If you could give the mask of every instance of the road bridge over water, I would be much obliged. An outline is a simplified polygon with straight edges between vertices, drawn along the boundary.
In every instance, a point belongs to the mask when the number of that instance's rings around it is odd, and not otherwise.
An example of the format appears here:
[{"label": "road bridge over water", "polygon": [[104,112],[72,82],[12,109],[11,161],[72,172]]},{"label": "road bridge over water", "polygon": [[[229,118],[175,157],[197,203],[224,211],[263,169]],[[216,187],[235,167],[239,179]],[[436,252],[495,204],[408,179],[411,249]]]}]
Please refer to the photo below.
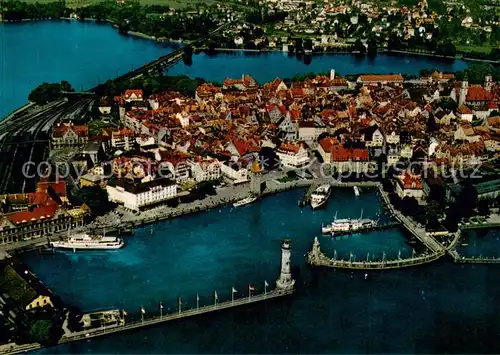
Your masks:
[{"label": "road bridge over water", "polygon": [[[193,47],[196,45],[200,45],[215,34],[228,27],[236,23],[240,20],[238,18],[232,22],[223,24],[214,30],[204,36],[201,37],[188,43],[184,46],[158,58],[153,61],[139,67],[112,80],[121,81],[133,79],[145,74],[155,74],[160,75],[167,69],[173,66],[183,58],[184,51],[186,47]],[[98,86],[87,91],[96,91],[99,86]]]}]

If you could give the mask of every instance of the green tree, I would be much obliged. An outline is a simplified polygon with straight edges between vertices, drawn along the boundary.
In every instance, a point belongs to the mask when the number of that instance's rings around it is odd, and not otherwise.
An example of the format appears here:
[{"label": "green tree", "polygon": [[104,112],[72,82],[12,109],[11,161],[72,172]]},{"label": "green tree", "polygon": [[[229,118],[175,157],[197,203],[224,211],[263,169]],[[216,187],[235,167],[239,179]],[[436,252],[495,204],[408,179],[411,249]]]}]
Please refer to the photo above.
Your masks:
[{"label": "green tree", "polygon": [[437,45],[436,54],[445,56],[454,57],[456,54],[456,48],[454,44],[450,41],[446,41]]},{"label": "green tree", "polygon": [[92,186],[90,187],[84,187],[77,191],[73,196],[77,203],[82,204],[86,204],[94,215],[101,215],[106,213],[112,208],[112,204],[109,201],[107,191],[96,186]]},{"label": "green tree", "polygon": [[43,345],[49,343],[51,334],[52,324],[51,320],[38,320],[31,326],[29,331],[29,335],[32,341],[39,343]]},{"label": "green tree", "polygon": [[358,51],[360,53],[358,54],[365,55],[366,53],[366,48],[365,46],[359,38],[355,41],[354,48],[353,46],[354,51]]},{"label": "green tree", "polygon": [[372,57],[372,58],[376,56],[377,54],[377,42],[375,38],[370,38],[367,42],[368,48],[367,52],[368,56]]},{"label": "green tree", "polygon": [[74,91],[70,84],[66,81],[62,81],[61,83],[43,83],[30,92],[28,99],[29,101],[34,102],[39,105],[43,105],[49,102],[53,101],[62,97],[62,92],[70,92]]}]

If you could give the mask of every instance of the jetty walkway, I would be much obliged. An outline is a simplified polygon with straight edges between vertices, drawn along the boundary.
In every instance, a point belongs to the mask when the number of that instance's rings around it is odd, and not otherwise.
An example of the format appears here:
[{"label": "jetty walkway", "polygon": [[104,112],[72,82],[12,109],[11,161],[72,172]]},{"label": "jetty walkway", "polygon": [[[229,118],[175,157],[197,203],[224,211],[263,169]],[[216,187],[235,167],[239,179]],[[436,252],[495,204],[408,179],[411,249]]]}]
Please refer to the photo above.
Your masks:
[{"label": "jetty walkway", "polygon": [[466,257],[459,254],[456,250],[453,250],[448,253],[452,256],[452,257],[455,263],[459,263],[464,264],[468,263],[471,264],[500,264],[500,257]]},{"label": "jetty walkway", "polygon": [[116,325],[108,327],[104,327],[81,331],[70,335],[63,336],[59,342],[60,344],[70,342],[97,337],[104,336],[110,334],[141,328],[147,327],[171,321],[200,315],[255,303],[290,295],[294,293],[294,289],[276,289],[266,293],[252,296],[214,304],[167,314],[146,319],[122,324],[124,325]]},{"label": "jetty walkway", "polygon": [[358,261],[330,258],[323,254],[320,248],[320,246],[317,236],[314,241],[312,250],[307,255],[307,263],[312,266],[329,267],[347,269],[392,269],[408,267],[420,265],[432,262],[440,258],[445,255],[445,250],[425,255],[408,258],[400,258],[393,260],[369,261]]},{"label": "jetty walkway", "polygon": [[444,254],[445,248],[444,246],[426,232],[425,228],[417,226],[416,223],[411,220],[407,217],[403,215],[400,211],[397,211],[391,203],[387,193],[383,189],[379,183],[378,187],[384,201],[386,205],[389,209],[393,216],[410,232],[426,246],[430,250],[434,253]]},{"label": "jetty walkway", "polygon": [[[145,319],[143,307],[141,307],[141,320],[126,323],[126,312],[122,311],[115,324],[106,326],[96,327],[75,332],[68,330],[66,320],[63,325],[64,334],[57,344],[67,343],[106,335],[151,326],[175,320],[187,318],[218,311],[246,305],[286,296],[294,294],[295,288],[295,281],[292,276],[291,269],[291,241],[288,239],[284,239],[281,244],[281,264],[279,277],[276,281],[276,287],[272,290],[268,292],[265,287],[269,286],[265,281],[264,293],[255,295],[250,294],[253,289],[249,284],[249,293],[247,297],[221,302],[220,303],[216,293],[214,293],[214,304],[199,307],[198,302],[196,308],[182,310],[180,298],[177,312],[164,314]],[[22,345],[10,344],[5,348],[0,348],[1,353],[10,354],[24,352],[40,348],[40,344],[24,344]]]}]

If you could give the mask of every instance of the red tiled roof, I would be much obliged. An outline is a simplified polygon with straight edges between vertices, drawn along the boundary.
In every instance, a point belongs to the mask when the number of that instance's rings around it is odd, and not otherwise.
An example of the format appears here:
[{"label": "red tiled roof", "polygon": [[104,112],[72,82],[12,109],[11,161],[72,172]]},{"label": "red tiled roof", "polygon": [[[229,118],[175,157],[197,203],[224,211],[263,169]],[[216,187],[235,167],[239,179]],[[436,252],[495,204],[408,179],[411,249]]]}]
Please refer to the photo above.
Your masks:
[{"label": "red tiled roof", "polygon": [[327,153],[331,153],[333,146],[339,145],[339,143],[337,139],[336,138],[326,137],[327,138],[323,138],[319,143],[324,151]]},{"label": "red tiled roof", "polygon": [[472,86],[468,88],[467,94],[466,101],[489,101],[493,100],[494,96],[493,93],[490,92],[486,90],[481,86]]},{"label": "red tiled roof", "polygon": [[399,177],[399,182],[405,190],[406,189],[423,189],[422,184],[421,177],[418,175],[414,175],[409,172],[406,169]]},{"label": "red tiled roof", "polygon": [[461,114],[472,114],[472,112],[467,106],[463,105],[459,108],[458,108],[457,112]]},{"label": "red tiled roof", "polygon": [[401,74],[396,74],[392,75],[361,75],[360,77],[361,81],[366,82],[403,82],[403,78]]},{"label": "red tiled roof", "polygon": [[498,109],[498,104],[496,102],[492,101],[491,100],[488,104],[488,109]]},{"label": "red tiled roof", "polygon": [[291,89],[292,98],[301,98],[305,96],[306,96],[306,90],[303,88],[295,88]]},{"label": "red tiled roof", "polygon": [[332,150],[332,161],[368,161],[369,156],[368,149],[354,148],[345,148],[341,146],[334,146]]},{"label": "red tiled roof", "polygon": [[59,180],[61,181],[54,182],[42,181],[37,184],[37,193],[41,192],[46,193],[50,185],[56,194],[61,197],[65,197],[67,195],[66,184],[64,180]]},{"label": "red tiled roof", "polygon": [[245,75],[243,78],[243,83],[245,87],[249,88],[253,88],[258,87],[258,85],[254,78],[249,75]]},{"label": "red tiled roof", "polygon": [[301,147],[301,146],[297,144],[297,145],[286,143],[284,143],[280,145],[279,150],[284,151],[292,152],[296,154],[297,153],[298,153]]},{"label": "red tiled roof", "polygon": [[143,91],[140,89],[128,89],[130,90],[126,90],[124,94],[125,99],[127,99],[131,97],[131,96],[135,94],[135,96],[141,99],[143,98]]},{"label": "red tiled roof", "polygon": [[15,212],[11,214],[7,214],[6,216],[12,223],[17,224],[39,221],[45,219],[49,219],[53,217],[57,211],[58,207],[56,204],[53,204],[41,207],[37,207],[32,210],[26,210]]},{"label": "red tiled roof", "polygon": [[84,125],[63,125],[65,124],[57,126],[53,130],[53,136],[56,137],[61,137],[71,130],[77,135],[77,136],[82,137],[88,136],[88,126]]},{"label": "red tiled roof", "polygon": [[133,136],[134,134],[134,133],[131,129],[125,128],[114,131],[112,133],[113,136],[121,137],[119,136]]}]

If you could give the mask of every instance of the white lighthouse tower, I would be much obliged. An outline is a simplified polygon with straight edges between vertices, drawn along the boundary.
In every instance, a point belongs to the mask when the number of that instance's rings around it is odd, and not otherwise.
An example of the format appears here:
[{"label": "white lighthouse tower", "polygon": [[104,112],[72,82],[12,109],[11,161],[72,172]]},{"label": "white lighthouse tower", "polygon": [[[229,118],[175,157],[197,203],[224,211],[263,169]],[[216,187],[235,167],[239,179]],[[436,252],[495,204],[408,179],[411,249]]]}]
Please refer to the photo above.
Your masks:
[{"label": "white lighthouse tower", "polygon": [[279,278],[276,282],[276,286],[278,290],[290,291],[294,289],[295,281],[292,277],[291,272],[291,241],[288,239],[283,239],[281,247],[282,252],[281,259],[281,270]]}]

